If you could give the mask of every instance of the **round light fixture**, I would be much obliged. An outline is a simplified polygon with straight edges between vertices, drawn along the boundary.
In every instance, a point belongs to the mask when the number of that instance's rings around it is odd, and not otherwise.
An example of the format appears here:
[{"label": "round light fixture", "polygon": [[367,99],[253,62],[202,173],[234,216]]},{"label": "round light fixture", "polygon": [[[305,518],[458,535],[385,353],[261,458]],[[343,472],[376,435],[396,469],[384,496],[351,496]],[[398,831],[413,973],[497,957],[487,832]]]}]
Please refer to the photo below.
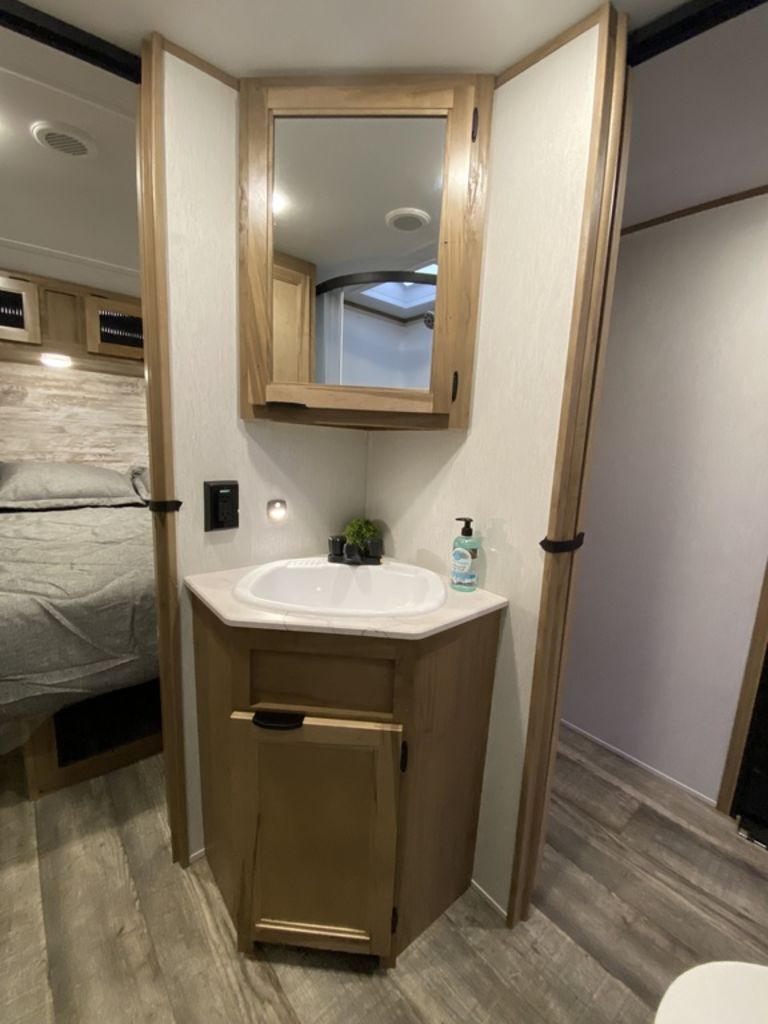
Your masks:
[{"label": "round light fixture", "polygon": [[282,521],[287,516],[287,502],[283,499],[275,499],[267,501],[267,515],[270,520],[277,522]]},{"label": "round light fixture", "polygon": [[75,157],[91,159],[97,155],[98,149],[93,138],[81,130],[62,122],[38,121],[31,125],[30,130],[36,142],[43,147],[69,157]]},{"label": "round light fixture", "polygon": [[276,190],[272,193],[272,212],[274,216],[279,215],[287,210],[291,204],[287,197],[282,193]]},{"label": "round light fixture", "polygon": [[57,353],[46,353],[40,354],[40,362],[47,367],[56,368],[68,368],[72,366],[72,359],[68,355]]},{"label": "round light fixture", "polygon": [[387,226],[399,231],[406,232],[412,232],[420,229],[428,225],[431,221],[431,216],[424,209],[404,207],[395,209],[388,212],[385,216],[385,222]]}]

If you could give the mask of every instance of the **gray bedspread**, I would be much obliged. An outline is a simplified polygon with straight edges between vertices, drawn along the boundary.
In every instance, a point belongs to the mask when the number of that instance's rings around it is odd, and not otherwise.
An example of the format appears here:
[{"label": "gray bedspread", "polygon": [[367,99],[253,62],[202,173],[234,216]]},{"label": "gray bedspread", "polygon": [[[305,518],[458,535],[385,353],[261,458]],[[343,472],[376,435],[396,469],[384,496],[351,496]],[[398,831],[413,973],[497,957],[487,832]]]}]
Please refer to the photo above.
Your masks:
[{"label": "gray bedspread", "polygon": [[158,675],[151,513],[144,507],[110,507],[0,514],[0,753],[24,741],[31,725],[66,705],[101,692],[143,682]]}]

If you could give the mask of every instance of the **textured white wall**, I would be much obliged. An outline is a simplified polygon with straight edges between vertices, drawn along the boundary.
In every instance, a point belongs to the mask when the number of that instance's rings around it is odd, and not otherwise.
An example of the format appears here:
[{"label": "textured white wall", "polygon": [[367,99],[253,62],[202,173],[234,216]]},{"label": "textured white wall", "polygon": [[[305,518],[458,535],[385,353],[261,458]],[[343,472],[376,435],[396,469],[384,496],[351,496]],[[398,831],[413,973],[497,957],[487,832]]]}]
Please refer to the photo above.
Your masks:
[{"label": "textured white wall", "polygon": [[[360,513],[364,504],[366,446],[364,433],[276,424],[245,424],[239,419],[237,396],[237,94],[227,86],[174,57],[165,54],[165,112],[173,436],[177,495],[184,503],[178,518],[179,576],[323,551],[328,533],[337,531],[351,515]],[[185,593],[182,598],[182,629],[185,732],[191,851],[202,848],[194,673],[189,604]],[[239,530],[203,533],[203,480],[237,478],[240,482],[240,525]],[[290,516],[281,524],[270,523],[265,516],[266,500],[275,496],[287,499]]]},{"label": "textured white wall", "polygon": [[584,198],[595,82],[598,30],[593,28],[497,90],[494,103],[490,172],[490,189],[471,428],[468,433],[372,434],[369,443],[367,514],[387,521],[387,550],[397,557],[446,572],[458,515],[475,516],[485,546],[480,569],[480,585],[510,598],[499,656],[475,867],[476,882],[504,907],[508,898],[544,558],[538,543],[546,533]]},{"label": "textured white wall", "polygon": [[587,537],[577,577],[565,690],[564,718],[578,727],[712,800],[717,795],[747,654],[768,547],[768,359],[765,352],[768,309],[768,197],[758,197],[627,236],[622,242],[602,401],[596,423],[594,458],[587,494]]}]

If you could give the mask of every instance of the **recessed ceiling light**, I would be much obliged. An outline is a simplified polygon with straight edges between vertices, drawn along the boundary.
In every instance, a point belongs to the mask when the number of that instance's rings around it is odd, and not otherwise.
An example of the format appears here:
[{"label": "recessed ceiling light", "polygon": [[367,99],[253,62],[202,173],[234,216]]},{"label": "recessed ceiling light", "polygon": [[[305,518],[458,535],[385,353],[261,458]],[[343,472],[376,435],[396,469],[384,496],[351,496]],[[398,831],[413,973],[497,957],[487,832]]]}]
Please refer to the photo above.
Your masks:
[{"label": "recessed ceiling light", "polygon": [[282,213],[289,208],[290,203],[286,196],[278,191],[273,191],[272,198],[272,213],[276,216]]},{"label": "recessed ceiling light", "polygon": [[385,216],[385,221],[387,226],[399,231],[410,232],[418,230],[431,222],[431,216],[424,210],[417,208],[398,208],[388,212]]},{"label": "recessed ceiling light", "polygon": [[72,366],[72,359],[68,355],[57,353],[43,353],[40,357],[40,362],[44,365],[53,368],[68,368]]},{"label": "recessed ceiling light", "polygon": [[92,159],[97,155],[98,149],[93,138],[81,130],[63,122],[37,121],[30,126],[31,133],[35,139],[41,146],[66,156]]}]

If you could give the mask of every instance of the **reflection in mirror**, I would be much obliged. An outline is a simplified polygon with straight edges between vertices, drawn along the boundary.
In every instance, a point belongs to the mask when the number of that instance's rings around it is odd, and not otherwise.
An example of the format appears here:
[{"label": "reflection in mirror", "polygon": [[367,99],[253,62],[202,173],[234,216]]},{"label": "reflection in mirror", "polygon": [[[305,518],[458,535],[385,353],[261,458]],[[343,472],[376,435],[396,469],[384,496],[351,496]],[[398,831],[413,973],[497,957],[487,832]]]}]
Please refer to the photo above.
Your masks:
[{"label": "reflection in mirror", "polygon": [[274,136],[273,235],[273,380],[281,382],[306,382],[363,387],[429,389],[430,383],[446,126],[445,117],[276,117]]}]

